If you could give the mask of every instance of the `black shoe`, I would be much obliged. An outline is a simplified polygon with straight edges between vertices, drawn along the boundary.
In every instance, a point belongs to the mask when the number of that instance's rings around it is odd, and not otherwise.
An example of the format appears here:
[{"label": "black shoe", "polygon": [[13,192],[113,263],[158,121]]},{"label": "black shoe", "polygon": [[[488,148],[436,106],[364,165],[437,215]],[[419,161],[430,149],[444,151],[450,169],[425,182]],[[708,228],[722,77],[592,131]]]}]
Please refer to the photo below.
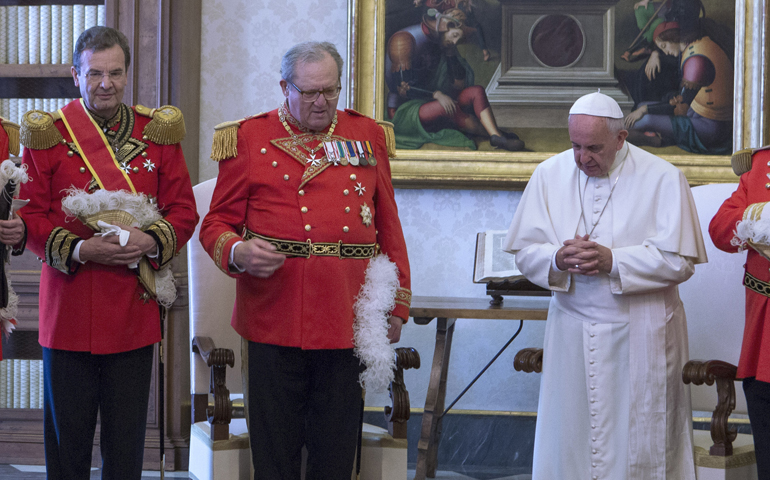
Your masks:
[{"label": "black shoe", "polygon": [[519,151],[524,149],[524,142],[518,138],[515,134],[510,134],[513,138],[505,138],[498,135],[492,135],[490,138],[490,144],[494,147],[511,151]]}]

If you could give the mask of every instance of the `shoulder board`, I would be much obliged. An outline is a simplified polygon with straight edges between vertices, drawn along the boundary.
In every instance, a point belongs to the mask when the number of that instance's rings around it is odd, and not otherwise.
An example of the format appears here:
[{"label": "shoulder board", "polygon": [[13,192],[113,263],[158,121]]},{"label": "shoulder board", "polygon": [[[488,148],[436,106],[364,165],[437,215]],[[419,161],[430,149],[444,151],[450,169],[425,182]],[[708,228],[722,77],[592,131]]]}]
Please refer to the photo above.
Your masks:
[{"label": "shoulder board", "polygon": [[752,164],[752,158],[754,153],[770,148],[770,145],[754,149],[749,148],[734,152],[731,158],[731,165],[735,174],[739,176],[751,170]]},{"label": "shoulder board", "polygon": [[380,120],[376,120],[377,124],[383,128],[385,135],[388,154],[389,158],[396,158],[396,145],[394,129],[394,125],[390,122]]},{"label": "shoulder board", "polygon": [[19,125],[4,119],[0,117],[0,123],[5,131],[8,137],[9,141],[9,152],[11,155],[18,156],[20,152],[19,139],[20,127]]},{"label": "shoulder board", "polygon": [[218,124],[214,128],[212,150],[210,158],[214,161],[218,162],[230,158],[237,156],[237,131],[243,123],[249,120],[264,117],[268,114],[266,112],[262,112],[256,115],[252,115],[236,121],[229,121]]},{"label": "shoulder board", "polygon": [[186,133],[184,118],[180,109],[174,106],[166,105],[153,109],[140,105],[135,105],[135,113],[152,119],[144,128],[143,133],[149,140],[157,144],[166,145],[170,145],[178,143],[182,141]]},{"label": "shoulder board", "polygon": [[21,121],[19,140],[21,144],[28,148],[35,149],[49,149],[61,142],[63,138],[61,134],[54,124],[55,120],[59,120],[58,113],[52,114],[39,110],[31,110],[22,116]]}]

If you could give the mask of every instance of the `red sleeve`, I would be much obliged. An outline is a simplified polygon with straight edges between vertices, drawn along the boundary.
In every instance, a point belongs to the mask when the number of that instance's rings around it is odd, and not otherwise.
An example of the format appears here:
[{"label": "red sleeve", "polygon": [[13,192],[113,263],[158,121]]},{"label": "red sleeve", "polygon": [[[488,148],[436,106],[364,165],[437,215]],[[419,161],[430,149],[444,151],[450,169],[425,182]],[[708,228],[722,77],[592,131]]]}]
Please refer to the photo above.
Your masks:
[{"label": "red sleeve", "polygon": [[55,226],[49,218],[52,200],[51,183],[53,172],[49,161],[49,157],[52,150],[37,150],[25,147],[23,154],[22,161],[28,168],[29,181],[21,185],[19,198],[32,200],[23,209],[19,210],[19,215],[25,220],[27,231],[27,244],[30,250],[40,258],[46,258],[46,243]]},{"label": "red sleeve", "polygon": [[228,275],[236,277],[240,274],[234,274],[229,271],[229,254],[232,247],[240,238],[240,233],[246,221],[247,207],[249,197],[250,159],[247,136],[239,130],[237,138],[237,147],[238,155],[233,158],[224,160],[219,163],[219,172],[209,211],[203,220],[200,232],[200,241],[204,248],[221,270]]},{"label": "red sleeve", "polygon": [[0,161],[2,161],[9,158],[9,140],[7,135],[4,129],[0,125]]},{"label": "red sleeve", "polygon": [[398,215],[391,178],[391,171],[386,147],[384,131],[378,126],[375,156],[378,162],[377,169],[377,177],[375,225],[377,232],[377,240],[383,253],[387,254],[398,267],[400,287],[397,292],[396,303],[391,314],[408,321],[411,296],[410,269],[404,236]]},{"label": "red sleeve", "polygon": [[731,241],[734,236],[734,232],[737,222],[741,220],[744,212],[750,203],[747,198],[747,190],[750,174],[750,172],[741,176],[740,182],[736,191],[721,206],[709,224],[709,234],[716,247],[724,251],[731,253],[737,252],[739,247],[731,245]]}]

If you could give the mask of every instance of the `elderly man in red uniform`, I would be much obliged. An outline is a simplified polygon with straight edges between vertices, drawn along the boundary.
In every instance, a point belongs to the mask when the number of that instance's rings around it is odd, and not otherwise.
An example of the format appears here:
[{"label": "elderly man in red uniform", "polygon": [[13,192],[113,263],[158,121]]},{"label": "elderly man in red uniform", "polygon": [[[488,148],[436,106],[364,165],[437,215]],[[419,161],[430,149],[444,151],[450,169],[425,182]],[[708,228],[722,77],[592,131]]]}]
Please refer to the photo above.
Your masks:
[{"label": "elderly man in red uniform", "polygon": [[352,110],[337,111],[342,61],[333,44],[309,42],[294,46],[283,56],[280,85],[286,100],[277,110],[217,126],[212,159],[222,160],[210,210],[202,223],[200,242],[223,271],[237,279],[237,293],[231,326],[248,341],[248,390],[249,428],[256,479],[300,478],[301,446],[308,447],[307,479],[348,479],[353,465],[361,410],[360,362],[354,353],[354,327],[363,317],[354,305],[363,285],[371,283],[367,268],[386,254],[397,268],[381,324],[383,341],[398,341],[402,324],[406,321],[411,297],[407,253],[394,199],[384,130],[376,122]]},{"label": "elderly man in red uniform", "polygon": [[90,479],[91,454],[96,422],[99,413],[103,479],[141,479],[148,402],[154,345],[161,340],[160,304],[168,305],[176,296],[168,265],[193,233],[198,218],[190,180],[180,144],[185,131],[181,112],[172,106],[155,110],[138,105],[132,108],[122,103],[131,55],[125,35],[111,28],[93,26],[80,36],[74,48],[72,76],[83,97],[52,113],[33,110],[22,118],[21,140],[25,147],[23,158],[31,178],[22,188],[21,196],[31,200],[21,213],[26,223],[29,248],[45,262],[41,274],[39,340],[43,348],[44,374],[44,435],[48,479]]},{"label": "elderly man in red uniform", "polygon": [[733,155],[733,170],[741,176],[738,188],[723,204],[709,225],[709,233],[716,247],[727,252],[736,252],[748,249],[743,283],[746,288],[745,327],[737,374],[737,378],[742,379],[754,441],[759,479],[770,479],[770,297],[770,245],[768,241],[770,230],[770,219],[762,212],[770,198],[770,184],[767,179],[770,174],[770,147],[754,150],[744,150]]}]

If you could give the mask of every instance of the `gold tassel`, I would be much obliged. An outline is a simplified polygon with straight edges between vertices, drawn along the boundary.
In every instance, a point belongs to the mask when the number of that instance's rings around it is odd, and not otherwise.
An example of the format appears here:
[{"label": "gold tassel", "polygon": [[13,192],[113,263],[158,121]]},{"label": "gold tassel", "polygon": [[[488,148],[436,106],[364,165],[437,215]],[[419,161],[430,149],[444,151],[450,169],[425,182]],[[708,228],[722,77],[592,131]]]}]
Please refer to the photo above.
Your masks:
[{"label": "gold tassel", "polygon": [[377,120],[377,122],[383,129],[385,133],[388,155],[391,159],[396,157],[396,144],[394,130],[394,125],[390,122],[385,121]]},{"label": "gold tassel", "polygon": [[9,153],[14,156],[18,156],[20,152],[19,136],[20,132],[20,126],[12,122],[3,119],[0,123],[1,123],[8,137],[9,141]]},{"label": "gold tassel", "polygon": [[740,176],[745,173],[751,170],[752,162],[752,155],[753,149],[745,149],[734,153],[731,158],[731,165],[733,170],[736,175]]},{"label": "gold tassel", "polygon": [[[166,105],[156,109],[151,110],[149,116],[153,119],[145,127],[143,131],[143,135],[156,144],[165,145],[171,145],[181,142],[185,135],[186,131],[183,114],[178,108],[170,105]],[[137,113],[143,114],[143,110],[147,110],[145,106],[142,111],[137,107]]]},{"label": "gold tassel", "polygon": [[215,129],[212,146],[211,159],[217,162],[237,156],[237,132],[240,127],[240,123],[236,121],[231,121],[218,124],[214,127]]},{"label": "gold tassel", "polygon": [[54,124],[54,120],[48,113],[38,110],[31,110],[22,116],[19,139],[21,144],[28,148],[35,149],[47,149],[53,147],[64,139],[61,134]]}]

